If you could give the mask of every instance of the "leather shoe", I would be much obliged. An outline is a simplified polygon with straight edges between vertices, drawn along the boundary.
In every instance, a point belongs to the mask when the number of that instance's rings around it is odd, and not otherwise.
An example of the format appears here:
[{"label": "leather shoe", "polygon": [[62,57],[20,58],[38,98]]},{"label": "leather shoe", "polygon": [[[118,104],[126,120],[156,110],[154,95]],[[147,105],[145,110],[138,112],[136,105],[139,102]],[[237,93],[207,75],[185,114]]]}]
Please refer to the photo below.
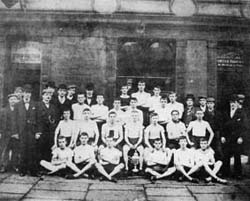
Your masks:
[{"label": "leather shoe", "polygon": [[20,177],[24,177],[26,174],[27,173],[21,172],[19,174]]}]

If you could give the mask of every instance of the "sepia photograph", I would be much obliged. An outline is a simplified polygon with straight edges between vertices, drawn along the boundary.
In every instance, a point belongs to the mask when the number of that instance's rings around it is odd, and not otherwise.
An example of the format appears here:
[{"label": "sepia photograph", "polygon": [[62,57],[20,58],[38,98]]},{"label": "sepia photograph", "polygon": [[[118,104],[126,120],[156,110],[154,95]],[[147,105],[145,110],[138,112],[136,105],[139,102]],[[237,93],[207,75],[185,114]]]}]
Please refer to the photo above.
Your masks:
[{"label": "sepia photograph", "polygon": [[0,0],[0,201],[176,201],[250,201],[250,0]]}]

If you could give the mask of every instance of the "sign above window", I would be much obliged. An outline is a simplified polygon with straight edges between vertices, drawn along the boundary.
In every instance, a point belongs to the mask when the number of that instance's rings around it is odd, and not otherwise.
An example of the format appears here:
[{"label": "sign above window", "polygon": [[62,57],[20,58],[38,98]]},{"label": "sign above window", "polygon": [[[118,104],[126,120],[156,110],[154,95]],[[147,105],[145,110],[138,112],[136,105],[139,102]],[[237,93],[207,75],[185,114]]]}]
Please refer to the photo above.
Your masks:
[{"label": "sign above window", "polygon": [[40,44],[41,43],[29,41],[20,41],[18,42],[13,44],[11,50],[11,62],[14,63],[34,64],[41,64],[42,60],[42,54]]}]

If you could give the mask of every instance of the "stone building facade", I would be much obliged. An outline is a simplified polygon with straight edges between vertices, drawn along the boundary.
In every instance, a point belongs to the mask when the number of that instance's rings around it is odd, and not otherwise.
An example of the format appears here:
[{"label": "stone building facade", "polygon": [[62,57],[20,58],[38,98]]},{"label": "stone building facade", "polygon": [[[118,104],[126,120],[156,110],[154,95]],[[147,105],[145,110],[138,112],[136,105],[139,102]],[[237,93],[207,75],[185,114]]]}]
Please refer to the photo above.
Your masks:
[{"label": "stone building facade", "polygon": [[88,81],[95,83],[96,90],[106,94],[106,100],[110,103],[121,85],[129,79],[136,81],[141,78],[145,79],[151,90],[154,83],[161,85],[164,92],[176,90],[182,100],[188,94],[214,96],[222,103],[230,93],[245,93],[249,98],[250,94],[250,70],[249,66],[250,44],[250,5],[248,1],[234,0],[70,0],[29,0],[13,1],[8,5],[2,0],[0,4],[0,102],[2,106],[5,101],[6,95],[12,91],[14,87],[26,83],[31,83],[33,87],[41,90],[48,81],[54,81],[57,85],[62,83],[76,84],[82,89]]}]

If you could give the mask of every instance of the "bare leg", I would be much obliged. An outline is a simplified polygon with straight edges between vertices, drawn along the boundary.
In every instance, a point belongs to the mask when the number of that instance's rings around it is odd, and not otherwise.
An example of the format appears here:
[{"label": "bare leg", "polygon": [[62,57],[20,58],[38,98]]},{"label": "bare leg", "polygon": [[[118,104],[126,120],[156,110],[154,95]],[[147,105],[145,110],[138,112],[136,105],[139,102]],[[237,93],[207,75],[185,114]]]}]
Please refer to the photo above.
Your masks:
[{"label": "bare leg", "polygon": [[190,175],[191,175],[196,172],[201,168],[201,165],[196,165],[192,167],[187,174]]},{"label": "bare leg", "polygon": [[78,173],[80,172],[80,169],[72,162],[67,161],[69,162],[66,163],[67,167],[68,167],[75,172]]},{"label": "bare leg", "polygon": [[139,169],[142,170],[143,169],[143,165],[144,151],[143,147],[140,145],[137,149],[140,155],[139,160]]},{"label": "bare leg", "polygon": [[78,177],[83,174],[88,170],[94,166],[96,162],[95,160],[91,160],[90,162],[89,160],[89,164],[88,162],[85,167],[81,170],[79,171],[81,172],[79,172],[75,174],[74,173],[74,177]]},{"label": "bare leg", "polygon": [[128,170],[128,153],[130,149],[128,145],[124,145],[123,148],[123,156],[125,164],[125,170]]},{"label": "bare leg", "polygon": [[104,176],[109,180],[111,180],[112,179],[110,175],[108,174],[100,163],[96,163],[96,167],[99,173],[100,173]]},{"label": "bare leg", "polygon": [[172,168],[168,168],[168,170],[159,176],[156,176],[157,179],[159,179],[172,175],[176,170],[176,168],[174,167],[170,167]]},{"label": "bare leg", "polygon": [[54,165],[50,162],[43,160],[41,162],[40,160],[40,165],[46,169],[50,171],[49,175],[50,174],[52,174],[60,170],[61,169],[67,168],[66,167],[66,165],[64,164],[58,165]]},{"label": "bare leg", "polygon": [[216,175],[220,169],[222,165],[222,162],[221,161],[217,161],[214,165],[214,169],[212,170],[208,165],[204,165],[205,170],[209,175],[215,179],[220,182],[224,183],[228,182],[225,180],[220,178]]},{"label": "bare leg", "polygon": [[187,179],[191,181],[192,179],[191,175],[190,177],[189,175],[185,170],[183,166],[180,165],[175,168],[182,173]]},{"label": "bare leg", "polygon": [[145,172],[150,174],[156,177],[156,178],[161,176],[161,174],[160,174],[154,170],[150,168],[146,168],[145,171]]},{"label": "bare leg", "polygon": [[122,163],[121,163],[115,167],[113,171],[109,174],[110,176],[111,177],[112,177],[118,173],[124,168],[124,164]]}]

